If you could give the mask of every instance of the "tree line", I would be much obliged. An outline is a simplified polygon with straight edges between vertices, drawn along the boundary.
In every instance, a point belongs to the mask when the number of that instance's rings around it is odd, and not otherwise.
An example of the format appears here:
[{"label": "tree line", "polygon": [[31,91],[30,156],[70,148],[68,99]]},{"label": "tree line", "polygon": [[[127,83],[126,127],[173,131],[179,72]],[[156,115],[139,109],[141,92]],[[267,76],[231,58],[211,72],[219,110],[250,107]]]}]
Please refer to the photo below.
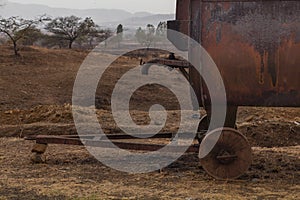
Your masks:
[{"label": "tree line", "polygon": [[165,22],[160,22],[157,27],[156,29],[155,26],[151,24],[148,24],[145,28],[139,27],[136,31],[135,36],[138,42],[142,45],[148,48],[152,45],[155,45],[156,42],[160,42],[161,41],[166,37],[167,33],[167,23]]},{"label": "tree line", "polygon": [[[18,17],[0,18],[0,33],[4,34],[11,42],[13,46],[14,54],[18,57],[20,49],[19,50],[19,45],[32,45],[37,44],[41,46],[50,48],[57,45],[60,48],[67,48],[72,49],[75,41],[77,45],[87,48],[93,48],[98,44],[110,37],[115,33],[109,29],[104,29],[95,23],[92,18],[89,17],[83,18],[72,16],[52,18],[46,16],[42,16],[33,20],[29,20]],[[152,44],[159,41],[163,37],[166,35],[167,26],[166,22],[160,22],[156,28],[152,24],[148,24],[145,29],[139,27],[136,31],[135,35],[136,41],[148,48]],[[116,29],[118,47],[123,39],[123,34],[124,28],[122,24],[119,24]]]},{"label": "tree line", "polygon": [[18,17],[0,18],[0,32],[7,36],[12,43],[14,48],[14,52],[17,57],[19,54],[19,44],[28,45],[32,45],[37,42],[39,42],[41,46],[49,47],[58,45],[61,48],[72,48],[75,41],[79,43],[87,43],[91,49],[93,48],[95,43],[99,43],[103,41],[112,35],[112,31],[108,29],[103,29],[99,26],[89,17],[83,19],[79,17],[74,16],[62,17],[58,17],[53,19],[43,16],[34,20],[29,20]]}]

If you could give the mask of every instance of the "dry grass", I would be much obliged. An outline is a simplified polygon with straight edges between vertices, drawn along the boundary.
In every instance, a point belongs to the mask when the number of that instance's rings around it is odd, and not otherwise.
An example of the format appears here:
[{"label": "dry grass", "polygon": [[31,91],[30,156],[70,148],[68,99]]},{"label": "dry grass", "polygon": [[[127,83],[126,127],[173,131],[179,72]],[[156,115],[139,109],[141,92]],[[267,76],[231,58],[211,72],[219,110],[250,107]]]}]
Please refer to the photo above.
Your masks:
[{"label": "dry grass", "polygon": [[[169,167],[164,169],[162,173],[154,172],[149,174],[131,175],[113,170],[103,165],[93,158],[89,154],[84,148],[78,147],[55,145],[50,145],[46,154],[47,158],[47,164],[39,165],[34,165],[29,162],[30,149],[34,143],[12,138],[2,138],[0,141],[0,162],[1,166],[0,171],[0,195],[5,199],[118,199],[225,199],[299,199],[299,194],[300,174],[296,169],[300,167],[299,156],[300,147],[280,148],[273,149],[263,148],[254,148],[254,155],[255,161],[250,170],[239,180],[227,182],[213,180],[199,166],[197,156],[193,154],[184,156]],[[282,170],[274,171],[275,167],[280,167]]]},{"label": "dry grass", "polygon": [[[196,154],[185,155],[170,166],[164,169],[162,173],[155,172],[148,174],[131,175],[113,170],[101,164],[95,159],[82,147],[78,147],[58,145],[50,145],[46,153],[48,163],[41,165],[32,165],[29,160],[30,152],[33,142],[15,138],[21,136],[41,134],[76,134],[70,106],[73,86],[78,68],[88,53],[74,50],[51,50],[33,47],[22,49],[22,58],[16,59],[13,55],[11,47],[0,47],[0,130],[2,138],[0,138],[0,200],[5,199],[300,199],[300,170],[299,121],[299,108],[243,108],[239,109],[238,127],[249,139],[254,148],[254,161],[249,171],[238,180],[229,182],[217,181],[208,176],[200,166]],[[124,57],[114,63],[111,71],[107,71],[102,81],[102,89],[98,91],[97,101],[103,105],[102,109],[97,111],[99,121],[107,133],[115,133],[121,131],[116,125],[108,108],[110,95],[114,84],[124,73],[136,65],[139,60]],[[159,96],[151,95],[160,88],[154,87],[145,87],[133,99],[133,104],[137,105],[131,115],[138,124],[149,124],[149,117],[146,111],[154,103],[148,99],[154,98],[155,103],[167,104],[171,110],[177,108],[176,100],[166,91],[162,91]],[[164,131],[177,131],[179,112],[174,110],[169,112],[169,120]],[[2,136],[12,136],[7,138]]]}]

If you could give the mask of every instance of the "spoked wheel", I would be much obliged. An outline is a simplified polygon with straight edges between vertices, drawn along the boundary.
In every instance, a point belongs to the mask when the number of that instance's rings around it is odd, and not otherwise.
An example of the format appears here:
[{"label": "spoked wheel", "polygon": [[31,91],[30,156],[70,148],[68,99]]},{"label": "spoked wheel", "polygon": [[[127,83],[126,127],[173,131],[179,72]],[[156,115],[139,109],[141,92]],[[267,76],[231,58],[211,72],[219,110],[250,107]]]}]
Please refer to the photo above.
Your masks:
[{"label": "spoked wheel", "polygon": [[[209,130],[207,129],[209,129],[210,121],[208,115],[205,114],[200,120],[198,127],[198,130],[197,139],[199,143],[200,145],[202,141],[206,135]],[[237,126],[235,123],[234,127],[237,131]]]},{"label": "spoked wheel", "polygon": [[248,141],[241,133],[234,129],[230,128],[221,128],[212,131],[204,138],[200,146],[199,156],[201,164],[207,173],[217,179],[226,180],[238,178],[246,172],[250,166],[252,162],[252,151]]},{"label": "spoked wheel", "polygon": [[200,120],[198,127],[198,130],[197,139],[199,143],[200,144],[204,138],[208,130],[210,122],[209,123],[209,119],[207,115],[204,115]]}]

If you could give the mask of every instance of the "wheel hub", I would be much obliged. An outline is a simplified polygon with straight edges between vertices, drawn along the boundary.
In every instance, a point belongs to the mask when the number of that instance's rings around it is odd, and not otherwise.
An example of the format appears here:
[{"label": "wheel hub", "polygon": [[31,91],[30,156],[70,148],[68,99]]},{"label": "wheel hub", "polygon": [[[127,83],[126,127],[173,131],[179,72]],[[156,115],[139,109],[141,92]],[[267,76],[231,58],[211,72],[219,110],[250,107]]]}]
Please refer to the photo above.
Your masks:
[{"label": "wheel hub", "polygon": [[236,155],[231,153],[226,150],[222,149],[218,155],[217,155],[216,159],[222,164],[230,164],[236,160],[237,158],[237,156]]}]

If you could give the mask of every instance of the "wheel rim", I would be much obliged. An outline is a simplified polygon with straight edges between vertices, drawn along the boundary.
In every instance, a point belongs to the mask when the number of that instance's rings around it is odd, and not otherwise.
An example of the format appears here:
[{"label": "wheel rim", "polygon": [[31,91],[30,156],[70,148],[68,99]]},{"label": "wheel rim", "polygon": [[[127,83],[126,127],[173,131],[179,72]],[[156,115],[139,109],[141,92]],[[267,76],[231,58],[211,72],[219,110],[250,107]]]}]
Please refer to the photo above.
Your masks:
[{"label": "wheel rim", "polygon": [[203,155],[202,153],[207,149],[208,145],[215,141],[216,135],[220,134],[220,136],[212,150],[209,154],[200,160],[202,166],[206,172],[215,178],[225,180],[238,178],[246,172],[250,166],[252,162],[252,151],[248,141],[241,133],[234,129],[228,128],[220,128],[222,129],[217,129],[207,134],[200,146],[200,150],[199,155]]},{"label": "wheel rim", "polygon": [[199,124],[198,129],[197,139],[199,143],[200,144],[204,138],[207,132],[209,127],[209,123],[208,116],[206,115],[204,115],[200,120]]}]

